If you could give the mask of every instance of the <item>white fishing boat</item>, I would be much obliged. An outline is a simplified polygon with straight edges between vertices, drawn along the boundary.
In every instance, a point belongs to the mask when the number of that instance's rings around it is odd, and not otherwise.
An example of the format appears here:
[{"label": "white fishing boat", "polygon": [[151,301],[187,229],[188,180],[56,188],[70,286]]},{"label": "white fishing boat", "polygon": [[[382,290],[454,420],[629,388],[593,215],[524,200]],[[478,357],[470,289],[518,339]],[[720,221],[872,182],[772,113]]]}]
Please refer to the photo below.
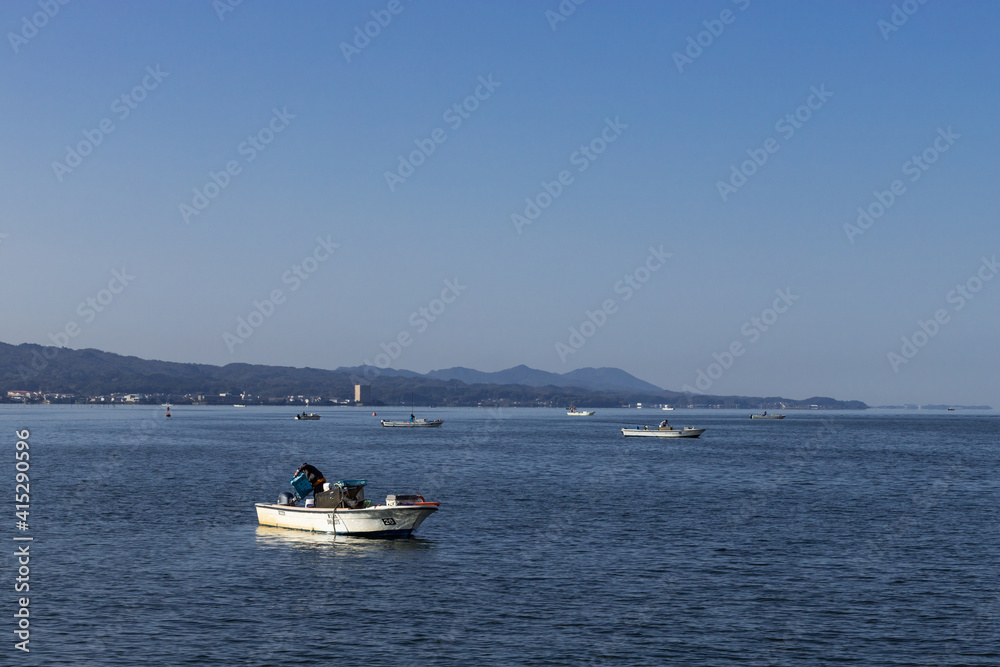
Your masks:
[{"label": "white fishing boat", "polygon": [[662,410],[667,411],[673,411],[674,409],[674,408],[670,406],[664,405],[662,408]]},{"label": "white fishing boat", "polygon": [[623,428],[621,430],[623,437],[644,437],[667,438],[697,438],[707,429],[701,428],[685,427],[681,429],[676,429],[672,427],[656,427],[652,428],[645,426],[646,427]]},{"label": "white fishing boat", "polygon": [[401,421],[387,420],[380,420],[383,427],[439,427],[443,424],[443,420],[439,419],[433,420],[422,419],[415,419]]},{"label": "white fishing boat", "polygon": [[365,537],[386,538],[409,537],[429,515],[438,510],[439,503],[425,501],[421,495],[387,495],[385,503],[376,505],[364,499],[364,488],[367,480],[341,480],[331,485],[326,483],[327,490],[316,494],[315,500],[309,499],[304,507],[297,505],[296,495],[301,499],[301,490],[297,488],[295,496],[287,492],[282,494],[277,503],[254,503],[260,525],[299,530]]},{"label": "white fishing boat", "polygon": [[313,413],[308,413],[303,412],[295,415],[295,420],[320,420],[320,415]]},{"label": "white fishing boat", "polygon": [[595,414],[595,411],[583,411],[579,410],[574,406],[567,411],[567,416],[591,416]]},{"label": "white fishing boat", "polygon": [[784,419],[787,415],[777,414],[769,415],[765,412],[761,414],[751,414],[750,417],[752,419]]}]

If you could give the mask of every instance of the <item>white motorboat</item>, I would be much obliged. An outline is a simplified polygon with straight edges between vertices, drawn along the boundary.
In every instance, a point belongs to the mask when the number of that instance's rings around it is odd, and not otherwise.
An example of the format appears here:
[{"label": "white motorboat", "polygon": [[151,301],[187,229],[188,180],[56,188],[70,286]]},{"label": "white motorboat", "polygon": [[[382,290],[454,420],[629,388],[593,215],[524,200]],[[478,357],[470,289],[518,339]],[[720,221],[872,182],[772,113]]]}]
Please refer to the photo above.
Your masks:
[{"label": "white motorboat", "polygon": [[404,421],[384,420],[380,420],[383,427],[439,427],[443,424],[443,420],[439,419],[433,420],[429,420],[421,418]]},{"label": "white motorboat", "polygon": [[667,411],[673,411],[674,409],[673,407],[664,405],[662,408],[662,410]]},{"label": "white motorboat", "polygon": [[374,505],[363,498],[363,489],[367,480],[342,480],[333,484],[330,489],[317,494],[313,505],[297,506],[291,493],[283,493],[278,503],[254,503],[260,525],[299,530],[365,537],[386,538],[409,537],[429,515],[438,510],[439,503],[426,501],[420,495],[387,495],[385,504]]},{"label": "white motorboat", "polygon": [[765,412],[761,414],[751,414],[750,417],[752,419],[784,419],[786,415],[774,414],[776,415],[769,415]]},{"label": "white motorboat", "polygon": [[577,410],[575,406],[570,408],[567,412],[567,416],[591,416],[595,414],[595,411],[583,411]]},{"label": "white motorboat", "polygon": [[670,426],[665,427],[651,428],[647,427],[623,428],[621,430],[623,437],[645,437],[668,438],[698,438],[706,429],[701,429],[690,427],[685,427],[681,429],[676,429]]}]

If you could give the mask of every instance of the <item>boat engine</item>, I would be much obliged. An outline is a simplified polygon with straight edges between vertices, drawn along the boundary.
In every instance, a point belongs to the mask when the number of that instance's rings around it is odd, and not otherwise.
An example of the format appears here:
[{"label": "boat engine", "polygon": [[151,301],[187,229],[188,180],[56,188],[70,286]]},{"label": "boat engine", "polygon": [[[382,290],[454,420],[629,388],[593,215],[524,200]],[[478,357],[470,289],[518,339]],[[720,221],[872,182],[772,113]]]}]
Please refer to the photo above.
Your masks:
[{"label": "boat engine", "polygon": [[293,494],[287,491],[281,493],[278,498],[277,504],[282,505],[291,506],[295,504],[295,498]]}]

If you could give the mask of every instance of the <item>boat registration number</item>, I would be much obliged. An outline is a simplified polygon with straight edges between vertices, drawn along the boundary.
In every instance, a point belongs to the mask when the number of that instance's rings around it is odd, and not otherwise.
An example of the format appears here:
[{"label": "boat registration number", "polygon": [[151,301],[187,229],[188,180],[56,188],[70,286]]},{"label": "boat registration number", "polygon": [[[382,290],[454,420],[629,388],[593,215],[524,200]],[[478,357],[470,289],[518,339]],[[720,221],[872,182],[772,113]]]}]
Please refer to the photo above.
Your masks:
[{"label": "boat registration number", "polygon": [[383,524],[386,525],[396,525],[396,522],[394,518],[388,517],[384,517],[386,518],[382,518]]}]

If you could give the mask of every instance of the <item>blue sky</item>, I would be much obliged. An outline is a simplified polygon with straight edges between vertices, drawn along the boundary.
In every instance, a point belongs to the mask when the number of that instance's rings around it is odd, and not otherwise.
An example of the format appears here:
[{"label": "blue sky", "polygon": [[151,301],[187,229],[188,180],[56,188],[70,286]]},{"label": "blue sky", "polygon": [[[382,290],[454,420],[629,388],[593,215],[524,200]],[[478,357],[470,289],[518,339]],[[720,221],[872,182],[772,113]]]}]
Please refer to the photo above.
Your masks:
[{"label": "blue sky", "polygon": [[[667,389],[693,387],[710,393],[854,398],[871,403],[999,403],[995,343],[1000,337],[996,185],[1000,7],[988,2],[707,2],[685,5],[648,2],[272,2],[13,2],[0,7],[2,85],[0,271],[3,282],[0,340],[96,348],[140,357],[218,364],[239,362],[332,368],[369,361],[422,372],[459,365],[492,371],[520,364],[562,373],[583,366],[616,366]],[[874,214],[858,226],[859,207]]]}]

